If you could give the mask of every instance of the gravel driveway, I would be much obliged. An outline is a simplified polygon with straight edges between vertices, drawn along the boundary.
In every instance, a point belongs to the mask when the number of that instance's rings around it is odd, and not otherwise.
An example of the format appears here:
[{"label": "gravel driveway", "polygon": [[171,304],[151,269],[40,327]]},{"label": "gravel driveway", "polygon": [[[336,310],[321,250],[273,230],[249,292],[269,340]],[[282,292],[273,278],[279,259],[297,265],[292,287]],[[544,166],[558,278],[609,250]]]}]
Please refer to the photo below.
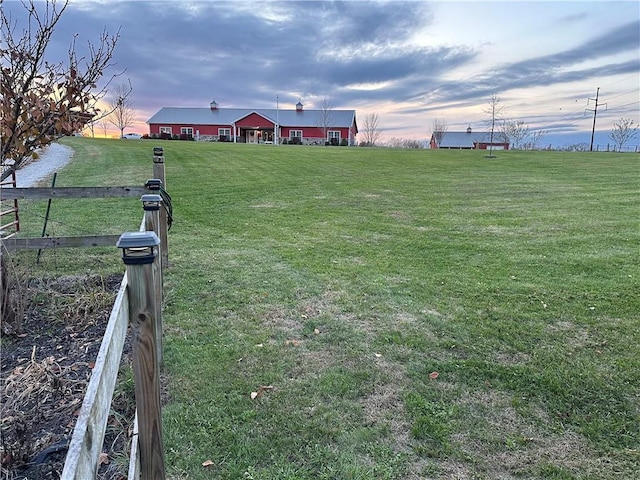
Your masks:
[{"label": "gravel driveway", "polygon": [[63,167],[72,159],[74,152],[72,148],[56,143],[52,143],[46,147],[40,154],[38,159],[19,169],[16,174],[16,179],[17,187],[29,187],[34,186],[39,182],[51,177],[54,172]]}]

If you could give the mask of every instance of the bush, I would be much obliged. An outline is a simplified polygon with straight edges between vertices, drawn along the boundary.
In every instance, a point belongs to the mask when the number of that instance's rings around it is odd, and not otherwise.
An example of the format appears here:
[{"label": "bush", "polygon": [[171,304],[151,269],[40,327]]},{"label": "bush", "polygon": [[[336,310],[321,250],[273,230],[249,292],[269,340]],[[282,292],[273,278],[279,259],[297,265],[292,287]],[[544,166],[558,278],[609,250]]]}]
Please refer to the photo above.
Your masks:
[{"label": "bush", "polygon": [[340,143],[341,146],[348,146],[348,140],[345,138],[343,138]]}]

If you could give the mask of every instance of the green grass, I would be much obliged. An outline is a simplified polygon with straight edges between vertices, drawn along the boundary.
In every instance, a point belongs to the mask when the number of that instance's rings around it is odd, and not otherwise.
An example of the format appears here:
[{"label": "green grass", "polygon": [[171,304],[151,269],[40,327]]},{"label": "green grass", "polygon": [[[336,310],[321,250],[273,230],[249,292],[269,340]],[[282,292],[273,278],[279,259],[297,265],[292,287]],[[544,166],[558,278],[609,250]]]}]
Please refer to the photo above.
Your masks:
[{"label": "green grass", "polygon": [[[170,269],[166,277],[165,358],[170,399],[163,412],[166,459],[171,479],[309,479],[506,478],[563,479],[632,478],[640,470],[639,239],[639,156],[542,152],[500,152],[495,159],[486,159],[483,152],[255,146],[174,142],[135,142],[65,139],[76,151],[76,160],[59,175],[58,185],[114,185],[143,183],[150,177],[152,146],[163,145],[175,220],[170,236]],[[76,228],[86,233],[115,233],[137,229],[142,214],[139,202],[129,199],[65,204],[53,201],[59,232]],[[39,268],[46,272],[91,269],[123,269],[115,249],[46,252]],[[253,401],[249,395],[262,386],[273,386]]]}]

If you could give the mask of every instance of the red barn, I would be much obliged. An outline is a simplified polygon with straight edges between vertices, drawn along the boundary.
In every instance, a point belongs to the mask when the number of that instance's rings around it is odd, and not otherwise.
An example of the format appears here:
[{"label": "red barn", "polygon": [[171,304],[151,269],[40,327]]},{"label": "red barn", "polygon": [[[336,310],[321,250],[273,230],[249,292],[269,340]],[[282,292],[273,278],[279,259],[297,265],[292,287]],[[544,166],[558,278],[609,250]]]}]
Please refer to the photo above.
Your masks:
[{"label": "red barn", "polygon": [[146,122],[149,126],[151,137],[191,138],[202,141],[227,141],[239,143],[273,143],[276,137],[279,143],[320,144],[324,143],[355,145],[358,131],[355,110],[305,110],[299,101],[295,109],[266,109],[220,108],[214,100],[208,108],[194,108],[164,107]]}]

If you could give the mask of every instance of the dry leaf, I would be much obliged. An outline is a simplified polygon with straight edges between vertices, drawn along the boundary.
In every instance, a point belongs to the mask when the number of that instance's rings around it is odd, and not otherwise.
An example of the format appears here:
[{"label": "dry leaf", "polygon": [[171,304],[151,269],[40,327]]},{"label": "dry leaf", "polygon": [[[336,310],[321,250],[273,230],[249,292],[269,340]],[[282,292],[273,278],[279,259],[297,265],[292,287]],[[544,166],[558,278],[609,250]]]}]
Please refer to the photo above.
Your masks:
[{"label": "dry leaf", "polygon": [[205,467],[209,467],[214,465],[214,462],[210,460],[207,460],[201,464],[203,465],[201,466]]},{"label": "dry leaf", "polygon": [[108,465],[109,463],[109,457],[107,453],[102,452],[99,454],[98,465]]},{"label": "dry leaf", "polygon": [[285,345],[289,345],[298,346],[302,343],[301,342],[300,340],[291,340],[287,339],[286,341],[285,339]]},{"label": "dry leaf", "polygon": [[320,330],[317,328],[314,329],[314,334],[320,334]]},{"label": "dry leaf", "polygon": [[437,379],[439,377],[439,373],[435,371],[429,374],[429,377],[432,379]]},{"label": "dry leaf", "polygon": [[374,355],[377,359],[378,358],[382,357],[382,354],[376,353],[374,353]]},{"label": "dry leaf", "polygon": [[252,400],[257,398],[258,397],[262,396],[263,392],[269,390],[273,390],[274,387],[271,385],[267,385],[269,386],[260,386],[257,392],[251,392],[250,396]]},{"label": "dry leaf", "polygon": [[258,344],[257,344],[254,346],[260,348],[264,346],[264,344],[262,343]]}]

